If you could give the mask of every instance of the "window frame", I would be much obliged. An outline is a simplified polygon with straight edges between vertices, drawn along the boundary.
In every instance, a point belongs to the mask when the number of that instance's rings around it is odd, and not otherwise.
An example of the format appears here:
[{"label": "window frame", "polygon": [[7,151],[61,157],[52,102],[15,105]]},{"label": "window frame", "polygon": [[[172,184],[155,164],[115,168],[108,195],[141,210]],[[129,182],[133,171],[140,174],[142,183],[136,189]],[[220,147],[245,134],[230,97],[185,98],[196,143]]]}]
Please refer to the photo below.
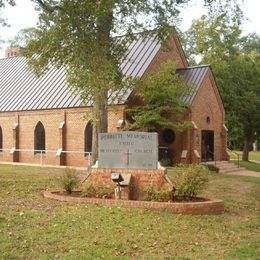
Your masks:
[{"label": "window frame", "polygon": [[[89,121],[86,126],[84,132],[84,156],[87,156],[89,152],[90,153],[92,152],[93,142],[93,126],[92,121]],[[91,140],[91,145],[89,142],[89,136]],[[89,132],[90,130],[90,134]]]},{"label": "window frame", "polygon": [[0,128],[0,153],[3,152],[3,131],[1,125]]},{"label": "window frame", "polygon": [[[46,133],[43,123],[39,121],[36,125],[34,131],[34,154],[45,154],[46,152]],[[41,135],[39,139],[39,137],[40,133],[42,136]],[[43,140],[38,140],[41,139]],[[45,149],[42,149],[43,148]]]}]

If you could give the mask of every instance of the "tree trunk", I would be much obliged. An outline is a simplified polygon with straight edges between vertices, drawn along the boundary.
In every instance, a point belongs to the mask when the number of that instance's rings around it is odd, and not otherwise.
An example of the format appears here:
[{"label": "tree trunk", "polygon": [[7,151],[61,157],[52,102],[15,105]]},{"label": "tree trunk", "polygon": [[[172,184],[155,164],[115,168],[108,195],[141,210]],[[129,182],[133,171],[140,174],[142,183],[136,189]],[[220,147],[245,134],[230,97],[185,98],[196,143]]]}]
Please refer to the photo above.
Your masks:
[{"label": "tree trunk", "polygon": [[97,124],[93,124],[92,141],[92,149],[90,165],[94,165],[96,163],[98,156],[98,129]]},{"label": "tree trunk", "polygon": [[[92,151],[91,161],[91,165],[95,164],[98,159],[98,137],[99,133],[106,133],[108,130],[108,91],[106,83],[100,88],[100,92],[96,94],[93,107],[95,116],[93,128]],[[97,20],[97,34],[99,49],[101,57],[99,57],[98,62],[98,69],[102,68],[102,63],[104,63],[104,59],[107,60],[113,59],[110,52],[110,33],[112,28],[113,12],[114,3],[113,2],[109,12],[105,15],[101,15]],[[99,71],[100,75],[107,72]]]},{"label": "tree trunk", "polygon": [[94,117],[93,130],[92,146],[91,165],[94,165],[98,159],[98,137],[99,133],[106,133],[108,129],[108,118],[107,95],[107,91],[104,91],[102,100],[104,100],[105,101],[101,104],[97,103],[99,102],[94,102],[93,106],[95,118]]},{"label": "tree trunk", "polygon": [[243,151],[242,160],[245,161],[249,161],[249,148],[250,142],[248,138],[246,136],[244,142]]}]

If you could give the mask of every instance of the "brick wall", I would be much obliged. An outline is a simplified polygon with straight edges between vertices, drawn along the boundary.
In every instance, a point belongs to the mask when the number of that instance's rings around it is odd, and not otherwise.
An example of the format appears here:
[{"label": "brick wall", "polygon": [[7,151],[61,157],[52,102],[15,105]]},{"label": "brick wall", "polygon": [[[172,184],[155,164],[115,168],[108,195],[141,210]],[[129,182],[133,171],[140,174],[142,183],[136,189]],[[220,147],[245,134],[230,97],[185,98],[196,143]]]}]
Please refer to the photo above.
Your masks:
[{"label": "brick wall", "polygon": [[130,192],[129,199],[138,199],[141,195],[141,191],[146,187],[153,187],[158,189],[168,185],[168,184],[165,178],[166,173],[166,169],[128,169],[116,168],[112,169],[102,168],[94,168],[91,170],[91,174],[87,180],[87,182],[92,184],[97,187],[109,186],[113,185],[115,186],[111,179],[112,172],[115,172],[123,174],[131,174],[132,178],[131,177],[131,182],[129,186],[129,194]]},{"label": "brick wall", "polygon": [[168,61],[175,61],[176,63],[176,67],[179,68],[183,68],[188,66],[187,61],[179,41],[177,37],[175,36],[169,39],[166,45],[166,47],[163,46],[157,54],[154,59],[149,66],[147,70],[147,72],[153,71],[157,71],[159,67],[163,62]]},{"label": "brick wall", "polygon": [[[54,151],[43,155],[42,160],[42,164],[61,165],[65,164],[69,166],[87,167],[89,164],[89,158],[84,156],[84,136],[85,128],[89,120],[88,114],[91,110],[88,108],[75,108],[73,109],[62,109],[34,111],[15,112],[9,113],[0,113],[0,126],[2,127],[3,137],[3,149],[11,149],[15,147],[19,149],[33,150],[30,151],[15,152],[14,156],[8,151],[0,152],[0,161],[10,162],[15,161],[25,163],[30,163],[39,164],[41,161],[41,155],[34,153],[34,131],[35,127],[39,121],[44,125],[45,133],[46,150],[50,150]],[[124,119],[124,106],[118,106],[115,108],[111,108],[108,115],[109,121],[108,130],[111,132],[118,131],[117,125],[119,120]],[[56,151],[61,148],[66,151],[79,151],[83,153],[69,153],[62,157],[56,156]],[[18,126],[15,128],[15,123]]]},{"label": "brick wall", "polygon": [[[6,113],[5,116],[0,116],[0,125],[2,129],[3,143],[3,149],[10,149],[15,146],[14,145],[13,131],[14,125],[16,121],[16,114],[14,113]],[[9,153],[11,152],[2,151],[4,152],[0,152],[0,159],[1,161],[12,162],[13,160],[13,156]]]}]

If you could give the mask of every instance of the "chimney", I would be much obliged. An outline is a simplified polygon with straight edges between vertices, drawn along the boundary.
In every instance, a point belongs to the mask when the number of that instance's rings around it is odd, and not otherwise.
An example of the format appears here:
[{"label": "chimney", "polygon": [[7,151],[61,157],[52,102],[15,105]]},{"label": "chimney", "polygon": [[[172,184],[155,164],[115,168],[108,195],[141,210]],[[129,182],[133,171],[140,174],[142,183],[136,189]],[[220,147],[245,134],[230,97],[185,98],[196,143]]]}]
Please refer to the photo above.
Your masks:
[{"label": "chimney", "polygon": [[5,51],[5,56],[6,58],[11,57],[20,56],[24,50],[26,48],[18,47],[12,47],[10,48]]}]

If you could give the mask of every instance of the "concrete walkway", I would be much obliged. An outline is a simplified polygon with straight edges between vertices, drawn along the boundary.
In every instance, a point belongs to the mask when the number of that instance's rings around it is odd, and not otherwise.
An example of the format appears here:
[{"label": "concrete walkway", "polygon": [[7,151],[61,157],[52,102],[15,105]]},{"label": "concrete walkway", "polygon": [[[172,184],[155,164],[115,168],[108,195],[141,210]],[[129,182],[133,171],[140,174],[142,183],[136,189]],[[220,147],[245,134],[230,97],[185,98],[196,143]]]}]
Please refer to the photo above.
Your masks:
[{"label": "concrete walkway", "polygon": [[256,160],[251,160],[249,161],[255,163],[260,164],[260,161]]},{"label": "concrete walkway", "polygon": [[260,177],[260,172],[251,171],[247,170],[243,170],[239,171],[233,172],[224,173],[220,173],[223,174],[228,175],[245,176],[256,177]]}]

